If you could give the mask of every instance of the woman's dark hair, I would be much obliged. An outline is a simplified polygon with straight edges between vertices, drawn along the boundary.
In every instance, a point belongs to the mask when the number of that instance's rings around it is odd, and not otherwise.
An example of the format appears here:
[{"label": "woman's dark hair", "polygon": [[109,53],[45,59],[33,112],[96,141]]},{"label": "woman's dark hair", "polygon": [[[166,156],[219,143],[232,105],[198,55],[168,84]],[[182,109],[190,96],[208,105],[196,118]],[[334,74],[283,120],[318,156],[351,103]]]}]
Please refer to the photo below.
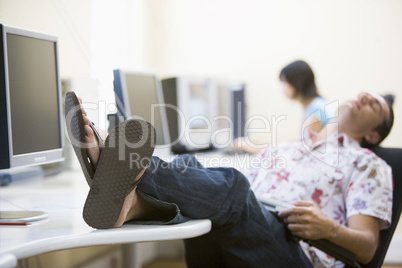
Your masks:
[{"label": "woman's dark hair", "polygon": [[394,101],[395,95],[391,94],[388,94],[383,96],[387,103],[389,108],[389,115],[381,124],[374,128],[375,131],[380,135],[380,139],[377,143],[373,144],[368,143],[363,137],[363,139],[361,143],[361,146],[365,148],[371,148],[378,145],[387,137],[391,130],[393,125],[394,119],[394,114],[392,106]]},{"label": "woman's dark hair", "polygon": [[280,73],[279,77],[282,82],[284,80],[295,88],[295,96],[300,96],[306,100],[315,97],[319,96],[315,82],[314,74],[312,70],[308,64],[303,61],[300,60],[293,62],[283,68]]}]

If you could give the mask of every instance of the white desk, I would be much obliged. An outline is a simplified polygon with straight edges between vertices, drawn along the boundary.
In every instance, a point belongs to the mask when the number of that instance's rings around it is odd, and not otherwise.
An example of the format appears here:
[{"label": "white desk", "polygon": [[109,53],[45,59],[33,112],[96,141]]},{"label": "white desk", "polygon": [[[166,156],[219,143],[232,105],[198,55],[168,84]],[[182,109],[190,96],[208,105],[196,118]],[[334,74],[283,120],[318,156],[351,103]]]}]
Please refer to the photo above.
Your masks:
[{"label": "white desk", "polygon": [[202,235],[210,231],[212,223],[208,220],[193,220],[185,223],[173,225],[125,225],[118,229],[97,230],[88,226],[82,219],[82,209],[89,188],[81,171],[66,171],[58,175],[30,181],[22,181],[0,188],[0,210],[41,210],[49,213],[49,218],[32,224],[28,226],[0,226],[0,267],[15,267],[17,259],[24,258],[51,251],[81,247],[114,244],[126,244],[138,242],[144,242],[190,238]]}]

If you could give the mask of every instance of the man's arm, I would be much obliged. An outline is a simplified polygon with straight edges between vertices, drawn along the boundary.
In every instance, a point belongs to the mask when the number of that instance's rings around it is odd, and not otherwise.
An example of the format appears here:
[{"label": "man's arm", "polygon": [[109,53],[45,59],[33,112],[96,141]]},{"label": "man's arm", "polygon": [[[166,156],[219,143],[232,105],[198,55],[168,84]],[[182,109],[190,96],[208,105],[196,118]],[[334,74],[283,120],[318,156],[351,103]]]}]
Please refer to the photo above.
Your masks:
[{"label": "man's arm", "polygon": [[379,220],[371,216],[359,215],[351,216],[348,220],[348,227],[344,226],[337,223],[323,214],[312,202],[304,201],[298,201],[292,204],[296,206],[279,212],[279,216],[283,218],[292,234],[298,237],[312,240],[325,239],[357,255],[358,262],[365,264],[371,260],[377,248],[379,235]]}]

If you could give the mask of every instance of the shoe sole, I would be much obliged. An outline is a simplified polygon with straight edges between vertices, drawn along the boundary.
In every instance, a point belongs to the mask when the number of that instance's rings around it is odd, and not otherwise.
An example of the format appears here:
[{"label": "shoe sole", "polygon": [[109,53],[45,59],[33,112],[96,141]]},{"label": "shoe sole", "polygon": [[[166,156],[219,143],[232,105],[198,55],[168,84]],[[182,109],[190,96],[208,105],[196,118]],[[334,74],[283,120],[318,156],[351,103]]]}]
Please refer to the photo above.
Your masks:
[{"label": "shoe sole", "polygon": [[79,101],[74,92],[67,92],[65,98],[65,111],[66,125],[69,138],[72,145],[75,153],[78,159],[82,170],[89,186],[91,186],[94,174],[94,169],[91,164],[88,157],[86,149],[84,123]]},{"label": "shoe sole", "polygon": [[140,120],[127,120],[116,126],[109,134],[105,141],[104,147],[101,152],[97,166],[84,207],[83,216],[86,223],[90,226],[97,229],[105,229],[113,227],[120,215],[126,196],[136,187],[140,180],[139,178],[134,184],[134,180],[138,175],[148,164],[153,152],[156,139],[155,129],[150,123]]}]

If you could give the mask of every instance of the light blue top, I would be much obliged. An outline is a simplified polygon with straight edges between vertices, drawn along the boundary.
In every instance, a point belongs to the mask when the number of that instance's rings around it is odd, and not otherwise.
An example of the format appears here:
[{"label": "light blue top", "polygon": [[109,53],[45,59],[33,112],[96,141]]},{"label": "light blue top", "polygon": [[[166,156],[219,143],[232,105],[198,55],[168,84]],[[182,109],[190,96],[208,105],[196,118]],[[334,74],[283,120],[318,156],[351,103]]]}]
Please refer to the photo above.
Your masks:
[{"label": "light blue top", "polygon": [[321,123],[323,127],[324,126],[333,118],[334,114],[333,108],[326,99],[325,99],[321,97],[316,97],[309,105],[305,111],[304,116],[304,120],[308,119],[310,117],[314,117],[318,119]]}]

